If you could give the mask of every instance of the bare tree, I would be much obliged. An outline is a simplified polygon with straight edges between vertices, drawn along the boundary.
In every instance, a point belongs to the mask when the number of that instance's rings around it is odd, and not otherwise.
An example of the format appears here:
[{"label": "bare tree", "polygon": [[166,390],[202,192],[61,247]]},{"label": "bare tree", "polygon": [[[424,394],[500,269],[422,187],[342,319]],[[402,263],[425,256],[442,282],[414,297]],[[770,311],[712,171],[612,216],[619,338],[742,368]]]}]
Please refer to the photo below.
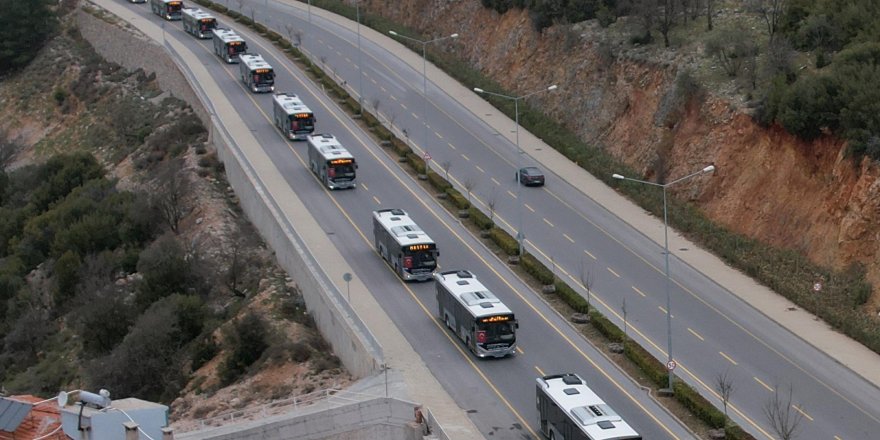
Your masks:
[{"label": "bare tree", "polygon": [[236,0],[236,3],[238,6],[237,12],[242,13],[244,6],[245,0]]},{"label": "bare tree", "polygon": [[487,207],[489,211],[489,218],[494,226],[494,217],[496,209],[498,202],[498,197],[497,192],[493,190],[487,198],[486,203]]},{"label": "bare tree", "polygon": [[747,0],[747,6],[749,10],[758,14],[763,18],[771,41],[773,41],[779,29],[780,22],[787,5],[787,0]]},{"label": "bare tree", "polygon": [[639,37],[644,43],[649,43],[654,40],[651,32],[655,22],[657,13],[655,0],[633,0],[633,7],[636,12],[637,10],[637,20],[641,27],[642,33]]},{"label": "bare tree", "polygon": [[730,397],[734,389],[732,378],[729,373],[729,369],[717,374],[714,385],[716,390],[721,398],[723,406],[725,418],[725,427],[726,427],[729,419],[728,412],[728,405]]},{"label": "bare tree", "polygon": [[587,295],[587,312],[588,314],[591,306],[591,292],[594,285],[595,279],[595,274],[592,267],[593,266],[587,267],[582,257],[580,266],[579,277],[582,285],[585,287]]},{"label": "bare tree", "polygon": [[189,181],[182,171],[182,163],[178,160],[171,160],[159,172],[157,177],[156,190],[152,196],[152,204],[158,211],[162,219],[176,235],[179,230],[179,223],[189,211],[189,208],[186,197],[189,191]]},{"label": "bare tree", "polygon": [[5,169],[12,161],[12,160],[22,148],[22,141],[18,138],[10,139],[6,136],[9,134],[3,131],[0,134],[0,169]]},{"label": "bare tree", "polygon": [[444,172],[445,178],[448,183],[449,181],[449,171],[451,167],[452,163],[450,160],[444,160],[440,165]]},{"label": "bare tree", "polygon": [[675,23],[675,0],[663,0],[662,9],[662,17],[661,15],[658,28],[664,39],[664,44],[667,49],[670,45],[669,38],[669,33]]},{"label": "bare tree", "polygon": [[293,46],[298,47],[301,45],[302,39],[302,32],[298,30],[290,23],[285,23],[284,28],[289,40]]},{"label": "bare tree", "polygon": [[792,390],[790,383],[786,391],[784,390],[780,393],[779,387],[776,387],[773,394],[764,405],[763,410],[765,415],[770,423],[770,426],[774,433],[782,440],[793,440],[796,436],[800,425],[804,417],[802,412],[797,409],[801,408],[793,403]]},{"label": "bare tree", "polygon": [[713,15],[712,7],[715,0],[705,0],[706,2],[706,8],[707,26],[707,30],[709,31],[713,30],[712,13]]},{"label": "bare tree", "polygon": [[381,99],[377,97],[371,100],[371,105],[378,119],[379,114],[379,110],[381,103]]},{"label": "bare tree", "polygon": [[707,55],[714,57],[724,70],[727,75],[731,77],[737,77],[742,70],[744,62],[747,62],[750,56],[756,56],[757,52],[757,45],[749,38],[742,37],[742,32],[732,29],[719,29],[707,38],[705,45],[705,51]]},{"label": "bare tree", "polygon": [[246,264],[247,257],[245,254],[245,246],[243,238],[239,236],[233,240],[226,254],[226,264],[224,282],[226,286],[234,296],[242,297],[246,297],[246,293],[240,289],[243,276],[246,269]]},{"label": "bare tree", "polygon": [[476,187],[477,186],[477,182],[472,178],[468,178],[464,181],[463,186],[467,193],[467,197],[468,205],[471,205],[471,196],[472,192]]}]

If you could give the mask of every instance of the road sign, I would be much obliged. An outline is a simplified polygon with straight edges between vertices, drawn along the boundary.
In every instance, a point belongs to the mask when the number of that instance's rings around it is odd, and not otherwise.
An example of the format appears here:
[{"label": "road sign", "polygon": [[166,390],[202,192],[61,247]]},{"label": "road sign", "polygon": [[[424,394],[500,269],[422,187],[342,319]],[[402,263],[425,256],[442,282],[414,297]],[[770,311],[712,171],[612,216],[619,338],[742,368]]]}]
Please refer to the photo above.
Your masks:
[{"label": "road sign", "polygon": [[431,160],[432,158],[430,154],[426,151],[423,156],[423,157],[426,162]]},{"label": "road sign", "polygon": [[670,371],[674,370],[676,368],[677,364],[674,360],[669,360],[666,364],[667,369]]}]

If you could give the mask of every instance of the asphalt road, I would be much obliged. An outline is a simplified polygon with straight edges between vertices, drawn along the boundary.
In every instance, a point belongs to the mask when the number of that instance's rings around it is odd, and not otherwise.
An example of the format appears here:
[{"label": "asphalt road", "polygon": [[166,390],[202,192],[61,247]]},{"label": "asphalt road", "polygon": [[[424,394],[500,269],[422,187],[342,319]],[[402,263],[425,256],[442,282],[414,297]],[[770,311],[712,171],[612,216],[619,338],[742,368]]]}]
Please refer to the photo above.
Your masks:
[{"label": "asphalt road", "polygon": [[[315,215],[364,280],[460,406],[476,411],[471,416],[484,433],[521,435],[535,429],[532,380],[540,372],[576,371],[588,378],[595,389],[647,438],[686,437],[671,421],[579,337],[466,232],[359,130],[322,97],[290,64],[269,56],[278,74],[278,90],[299,92],[318,115],[318,131],[334,133],[359,158],[359,190],[326,194],[301,163],[305,145],[284,143],[266,118],[272,97],[248,95],[236,80],[236,66],[225,67],[205,49],[203,64],[217,63],[211,70],[219,84],[229,83],[229,99],[242,106],[242,117]],[[555,263],[569,283],[577,286],[582,265],[592,274],[594,299],[605,314],[622,321],[620,308],[625,297],[628,321],[636,339],[661,359],[666,359],[666,319],[662,248],[548,171],[548,185],[542,189],[524,188],[518,199],[513,173],[518,164],[530,165],[529,157],[517,157],[515,146],[429,81],[428,138],[425,142],[421,70],[413,70],[394,54],[387,42],[374,43],[362,35],[360,57],[354,31],[312,13],[310,26],[303,10],[269,1],[270,15],[256,9],[257,18],[284,34],[286,22],[303,32],[303,47],[356,90],[364,89],[366,103],[380,102],[380,113],[393,118],[422,149],[426,146],[436,163],[451,161],[450,175],[459,182],[475,181],[474,195],[479,205],[495,198],[497,215],[510,231],[518,229],[521,216],[529,251]],[[774,437],[762,409],[774,389],[792,387],[796,411],[804,416],[800,437],[806,439],[870,439],[880,426],[880,400],[877,389],[677,259],[674,253],[688,251],[674,248],[670,260],[674,350],[678,374],[711,399],[715,376],[726,370],[732,379],[731,417],[761,439]],[[438,241],[443,269],[469,268],[516,312],[521,323],[519,342],[523,352],[513,359],[477,362],[433,318],[435,308],[431,284],[402,286],[372,251],[369,212],[378,207],[403,207]],[[185,41],[187,37],[175,22],[168,34]],[[268,55],[275,51],[252,44],[252,50]],[[358,79],[358,61],[363,63],[364,76]],[[191,46],[208,46],[189,37]]]},{"label": "asphalt road", "polygon": [[[426,192],[319,90],[276,50],[256,40],[252,34],[234,26],[248,41],[252,51],[261,53],[276,70],[276,90],[298,93],[315,113],[319,132],[334,133],[359,161],[358,189],[330,192],[322,188],[305,166],[305,144],[287,142],[271,124],[271,94],[255,95],[245,90],[238,78],[238,65],[224,65],[211,53],[210,40],[200,41],[183,32],[178,22],[165,24],[166,38],[176,38],[200,56],[191,62],[203,64],[240,109],[239,113],[260,144],[325,229],[333,242],[348,259],[357,276],[366,284],[442,384],[488,438],[536,438],[536,416],[534,404],[534,378],[539,375],[568,371],[578,372],[589,381],[592,388],[647,438],[692,438],[689,432],[670,416],[601,354],[583,340],[569,324],[541,301],[499,260],[471,235]],[[465,350],[462,344],[443,328],[437,318],[433,283],[407,284],[401,282],[372,249],[371,211],[386,207],[402,207],[410,213],[438,244],[442,269],[464,268],[471,270],[517,314],[520,324],[518,356],[500,360],[478,360]],[[145,19],[160,21],[142,5],[128,5]]]}]

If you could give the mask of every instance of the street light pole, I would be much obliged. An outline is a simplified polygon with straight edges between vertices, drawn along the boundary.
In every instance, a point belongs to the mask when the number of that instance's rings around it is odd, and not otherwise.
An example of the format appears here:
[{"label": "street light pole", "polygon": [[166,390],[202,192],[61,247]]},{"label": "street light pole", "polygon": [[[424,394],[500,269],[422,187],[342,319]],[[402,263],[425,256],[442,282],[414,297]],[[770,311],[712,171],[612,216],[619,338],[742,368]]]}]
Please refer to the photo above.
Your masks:
[{"label": "street light pole", "polygon": [[[546,88],[542,89],[520,96],[510,96],[498,93],[486,91],[480,88],[474,88],[473,90],[478,93],[491,95],[507,99],[513,100],[515,105],[515,138],[517,158],[517,177],[519,172],[522,167],[522,159],[523,151],[520,147],[519,140],[518,102],[521,100],[536,94],[557,89],[557,85],[554,84]],[[518,203],[518,222],[516,238],[518,243],[519,251],[519,257],[522,258],[524,251],[524,243],[525,235],[522,230],[522,211],[521,190],[522,184],[519,176],[517,179],[517,191],[516,196]]]},{"label": "street light pole", "polygon": [[669,266],[668,225],[667,194],[667,188],[674,184],[705,173],[713,172],[715,169],[715,165],[709,165],[698,171],[664,184],[652,182],[631,178],[618,174],[613,174],[612,177],[616,179],[632,181],[662,188],[663,198],[664,240],[665,282],[666,306],[667,334],[667,363],[668,375],[667,392],[673,394],[673,367],[674,369],[672,346],[671,315],[670,275]]},{"label": "street light pole", "polygon": [[[426,63],[426,48],[428,44],[437,42],[448,39],[453,39],[458,38],[459,34],[458,33],[454,33],[448,36],[437,38],[430,40],[421,40],[403,35],[398,33],[393,30],[389,30],[389,34],[416,43],[421,44],[422,48],[423,62],[423,107],[424,141],[423,148],[425,152],[428,152],[429,137],[428,122],[428,103],[427,86]],[[426,167],[429,165],[426,160]]]},{"label": "street light pole", "polygon": [[363,103],[364,99],[363,94],[363,70],[361,50],[360,25],[360,21],[359,6],[360,0],[355,0],[356,10],[357,32],[358,57],[359,85],[359,111],[360,115],[363,115]]}]

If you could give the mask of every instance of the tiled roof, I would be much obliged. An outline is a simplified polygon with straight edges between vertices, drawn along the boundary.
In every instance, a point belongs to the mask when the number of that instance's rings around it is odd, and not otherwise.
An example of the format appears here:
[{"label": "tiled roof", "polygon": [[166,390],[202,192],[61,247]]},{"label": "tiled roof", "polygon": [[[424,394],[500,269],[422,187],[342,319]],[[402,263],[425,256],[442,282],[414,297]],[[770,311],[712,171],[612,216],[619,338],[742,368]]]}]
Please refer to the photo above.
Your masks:
[{"label": "tiled roof", "polygon": [[[60,428],[61,424],[60,411],[56,402],[54,400],[33,406],[18,426],[16,430],[12,432],[0,431],[0,440],[31,440],[36,438],[45,436],[55,431],[52,435],[45,437],[45,440],[70,440]],[[45,399],[29,395],[21,395],[3,398],[6,400],[24,403],[31,405],[45,401]]]}]

